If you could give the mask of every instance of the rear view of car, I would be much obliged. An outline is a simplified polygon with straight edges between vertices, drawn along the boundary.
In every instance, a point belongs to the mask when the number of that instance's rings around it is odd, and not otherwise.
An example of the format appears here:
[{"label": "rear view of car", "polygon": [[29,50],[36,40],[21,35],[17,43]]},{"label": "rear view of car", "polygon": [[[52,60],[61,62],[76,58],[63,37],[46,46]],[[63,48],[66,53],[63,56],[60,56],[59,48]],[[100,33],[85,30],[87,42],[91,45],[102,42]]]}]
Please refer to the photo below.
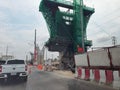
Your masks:
[{"label": "rear view of car", "polygon": [[16,60],[8,60],[4,62],[6,63],[1,62],[2,64],[0,66],[0,79],[3,80],[9,79],[13,77],[23,79],[24,81],[28,81],[27,80],[28,75],[27,66],[24,60],[18,60],[14,59]]}]

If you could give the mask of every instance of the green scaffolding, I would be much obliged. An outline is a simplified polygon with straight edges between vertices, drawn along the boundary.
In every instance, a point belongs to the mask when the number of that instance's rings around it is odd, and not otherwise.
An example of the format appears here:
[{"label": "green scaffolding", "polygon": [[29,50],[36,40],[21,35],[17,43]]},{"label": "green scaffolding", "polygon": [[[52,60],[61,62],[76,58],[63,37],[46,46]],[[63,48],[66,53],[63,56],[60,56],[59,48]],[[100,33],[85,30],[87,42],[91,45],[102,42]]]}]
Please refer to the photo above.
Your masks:
[{"label": "green scaffolding", "polygon": [[[92,45],[92,41],[91,40],[87,40],[86,32],[86,28],[91,15],[94,13],[94,8],[92,8],[88,7],[83,4],[83,0],[73,0],[73,2],[71,2],[64,0],[42,0],[40,4],[39,10],[42,12],[44,18],[45,18],[47,25],[50,36],[49,40],[46,42],[46,46],[48,47],[50,51],[61,51],[65,49],[65,48],[70,46],[71,50],[73,50],[74,53],[78,53],[78,45],[81,48],[83,48],[83,52],[85,52],[87,51],[87,47]],[[69,9],[65,12],[60,10],[59,7],[63,7],[67,9]],[[72,9],[72,13],[71,11]]]}]

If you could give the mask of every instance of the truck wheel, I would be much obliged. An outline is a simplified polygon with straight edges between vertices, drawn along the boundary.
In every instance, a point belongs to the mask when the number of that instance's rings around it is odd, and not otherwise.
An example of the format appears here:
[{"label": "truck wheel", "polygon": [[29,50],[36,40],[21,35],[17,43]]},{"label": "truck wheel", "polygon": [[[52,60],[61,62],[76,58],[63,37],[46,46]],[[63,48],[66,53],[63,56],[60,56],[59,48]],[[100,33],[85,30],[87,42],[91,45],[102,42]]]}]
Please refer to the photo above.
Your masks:
[{"label": "truck wheel", "polygon": [[1,84],[5,82],[5,79],[0,79],[0,82]]},{"label": "truck wheel", "polygon": [[26,76],[22,79],[26,82],[28,77]]}]

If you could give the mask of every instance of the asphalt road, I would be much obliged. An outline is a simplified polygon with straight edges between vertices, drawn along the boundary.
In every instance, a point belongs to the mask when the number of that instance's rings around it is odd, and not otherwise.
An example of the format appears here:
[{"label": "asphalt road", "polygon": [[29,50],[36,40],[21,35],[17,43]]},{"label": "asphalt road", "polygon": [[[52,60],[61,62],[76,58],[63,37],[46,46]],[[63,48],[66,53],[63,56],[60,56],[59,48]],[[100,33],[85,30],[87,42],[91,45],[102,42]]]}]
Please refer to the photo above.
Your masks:
[{"label": "asphalt road", "polygon": [[0,90],[113,90],[113,89],[102,85],[98,85],[91,83],[93,84],[79,80],[76,80],[71,78],[67,78],[58,74],[50,72],[36,71],[35,69],[30,75],[28,78],[28,81],[26,82],[21,81],[23,80],[11,80],[5,83],[1,84],[0,85]]}]

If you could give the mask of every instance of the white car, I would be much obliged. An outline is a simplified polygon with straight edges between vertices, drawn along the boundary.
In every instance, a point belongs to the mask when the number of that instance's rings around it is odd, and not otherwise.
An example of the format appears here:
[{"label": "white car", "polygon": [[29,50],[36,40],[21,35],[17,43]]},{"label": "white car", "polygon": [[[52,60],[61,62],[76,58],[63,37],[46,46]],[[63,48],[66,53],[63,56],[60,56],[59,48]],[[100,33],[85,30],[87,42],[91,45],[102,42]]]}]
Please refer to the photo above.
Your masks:
[{"label": "white car", "polygon": [[16,60],[1,60],[0,63],[0,80],[3,81],[9,79],[13,77],[23,79],[25,81],[27,81],[28,73],[28,72],[27,68],[28,70],[26,62],[24,60],[20,60],[14,59]]}]

